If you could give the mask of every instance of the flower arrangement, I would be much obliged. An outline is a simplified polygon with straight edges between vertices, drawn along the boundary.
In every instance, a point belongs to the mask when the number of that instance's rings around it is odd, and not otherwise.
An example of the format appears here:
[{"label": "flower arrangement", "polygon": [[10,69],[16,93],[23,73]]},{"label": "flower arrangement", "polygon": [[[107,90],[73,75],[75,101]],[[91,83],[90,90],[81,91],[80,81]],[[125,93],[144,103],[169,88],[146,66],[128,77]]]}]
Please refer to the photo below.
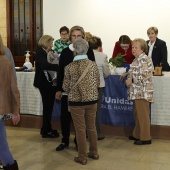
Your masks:
[{"label": "flower arrangement", "polygon": [[109,59],[109,63],[114,67],[120,67],[126,62],[123,56],[119,53],[115,58],[111,58]]}]

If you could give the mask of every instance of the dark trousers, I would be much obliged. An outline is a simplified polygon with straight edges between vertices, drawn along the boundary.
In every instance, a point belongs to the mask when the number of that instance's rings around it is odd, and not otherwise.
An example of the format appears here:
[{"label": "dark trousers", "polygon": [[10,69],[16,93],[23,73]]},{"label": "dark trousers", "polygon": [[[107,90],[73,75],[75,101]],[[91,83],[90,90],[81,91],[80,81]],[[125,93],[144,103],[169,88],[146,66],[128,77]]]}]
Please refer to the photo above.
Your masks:
[{"label": "dark trousers", "polygon": [[51,123],[52,114],[54,102],[56,90],[53,86],[52,88],[47,90],[41,89],[39,89],[40,92],[42,97],[43,109],[43,121],[41,130],[44,130],[42,131],[47,132],[52,130]]},{"label": "dark trousers", "polygon": [[99,136],[101,132],[100,127],[100,117],[101,103],[104,89],[102,86],[100,89],[99,87],[99,93],[98,97],[99,95],[98,100],[97,106],[96,119],[96,127],[97,133]]},{"label": "dark trousers", "polygon": [[72,120],[72,118],[70,112],[68,110],[68,97],[67,95],[63,95],[61,99],[61,113],[60,117],[61,129],[63,138],[62,139],[62,143],[69,144],[70,131],[70,127]]}]

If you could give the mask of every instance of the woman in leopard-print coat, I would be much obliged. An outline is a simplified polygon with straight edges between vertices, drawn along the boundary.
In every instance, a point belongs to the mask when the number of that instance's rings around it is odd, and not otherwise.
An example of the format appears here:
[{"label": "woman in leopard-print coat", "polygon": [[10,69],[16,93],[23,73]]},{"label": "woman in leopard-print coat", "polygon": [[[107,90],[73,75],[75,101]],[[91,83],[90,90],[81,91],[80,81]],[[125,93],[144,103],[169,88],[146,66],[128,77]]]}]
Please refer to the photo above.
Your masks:
[{"label": "woman in leopard-print coat", "polygon": [[[95,62],[90,61],[86,55],[88,48],[88,44],[86,40],[80,38],[75,41],[73,46],[77,54],[74,58],[73,62],[66,66],[64,80],[63,84],[63,88],[68,94],[69,109],[72,117],[75,128],[77,141],[78,145],[78,157],[75,157],[75,162],[85,165],[87,162],[87,156],[94,159],[98,159],[99,158],[97,146],[97,134],[95,124],[97,106],[98,94],[98,88],[100,84],[100,78],[98,68]],[[86,74],[78,84],[74,86],[87,67],[90,62],[90,66]],[[86,142],[86,129],[89,139],[90,146],[88,155],[87,155]]]}]

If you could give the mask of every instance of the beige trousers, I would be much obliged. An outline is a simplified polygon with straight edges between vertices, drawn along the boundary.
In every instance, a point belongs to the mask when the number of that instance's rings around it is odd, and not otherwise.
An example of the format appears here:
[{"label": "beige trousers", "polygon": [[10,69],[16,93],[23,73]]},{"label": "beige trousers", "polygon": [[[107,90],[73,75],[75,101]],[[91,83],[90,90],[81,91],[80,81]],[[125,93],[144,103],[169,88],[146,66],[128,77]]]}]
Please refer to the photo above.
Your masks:
[{"label": "beige trousers", "polygon": [[133,135],[134,137],[144,141],[149,140],[151,140],[150,129],[150,113],[149,102],[147,100],[143,99],[138,99],[134,100],[134,113],[135,123],[135,127],[133,131]]},{"label": "beige trousers", "polygon": [[75,129],[76,133],[76,137],[78,146],[78,157],[80,157],[80,159],[86,159],[87,157],[87,152],[86,135],[86,131],[87,131],[89,142],[89,152],[93,154],[97,154],[98,153],[97,144],[97,135],[95,123],[96,116],[97,104],[91,104],[93,105],[75,106],[69,106]]}]

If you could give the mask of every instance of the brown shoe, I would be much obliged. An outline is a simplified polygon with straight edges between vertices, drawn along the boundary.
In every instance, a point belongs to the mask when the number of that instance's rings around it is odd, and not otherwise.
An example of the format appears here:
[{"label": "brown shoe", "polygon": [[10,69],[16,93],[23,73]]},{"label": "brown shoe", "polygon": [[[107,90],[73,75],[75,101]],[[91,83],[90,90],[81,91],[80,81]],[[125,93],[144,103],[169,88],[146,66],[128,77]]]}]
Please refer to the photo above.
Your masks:
[{"label": "brown shoe", "polygon": [[99,155],[97,154],[95,154],[87,153],[87,157],[92,158],[90,159],[98,160],[99,159]]},{"label": "brown shoe", "polygon": [[75,156],[74,161],[83,165],[86,165],[87,163],[87,159],[82,159],[78,157],[76,157]]}]

